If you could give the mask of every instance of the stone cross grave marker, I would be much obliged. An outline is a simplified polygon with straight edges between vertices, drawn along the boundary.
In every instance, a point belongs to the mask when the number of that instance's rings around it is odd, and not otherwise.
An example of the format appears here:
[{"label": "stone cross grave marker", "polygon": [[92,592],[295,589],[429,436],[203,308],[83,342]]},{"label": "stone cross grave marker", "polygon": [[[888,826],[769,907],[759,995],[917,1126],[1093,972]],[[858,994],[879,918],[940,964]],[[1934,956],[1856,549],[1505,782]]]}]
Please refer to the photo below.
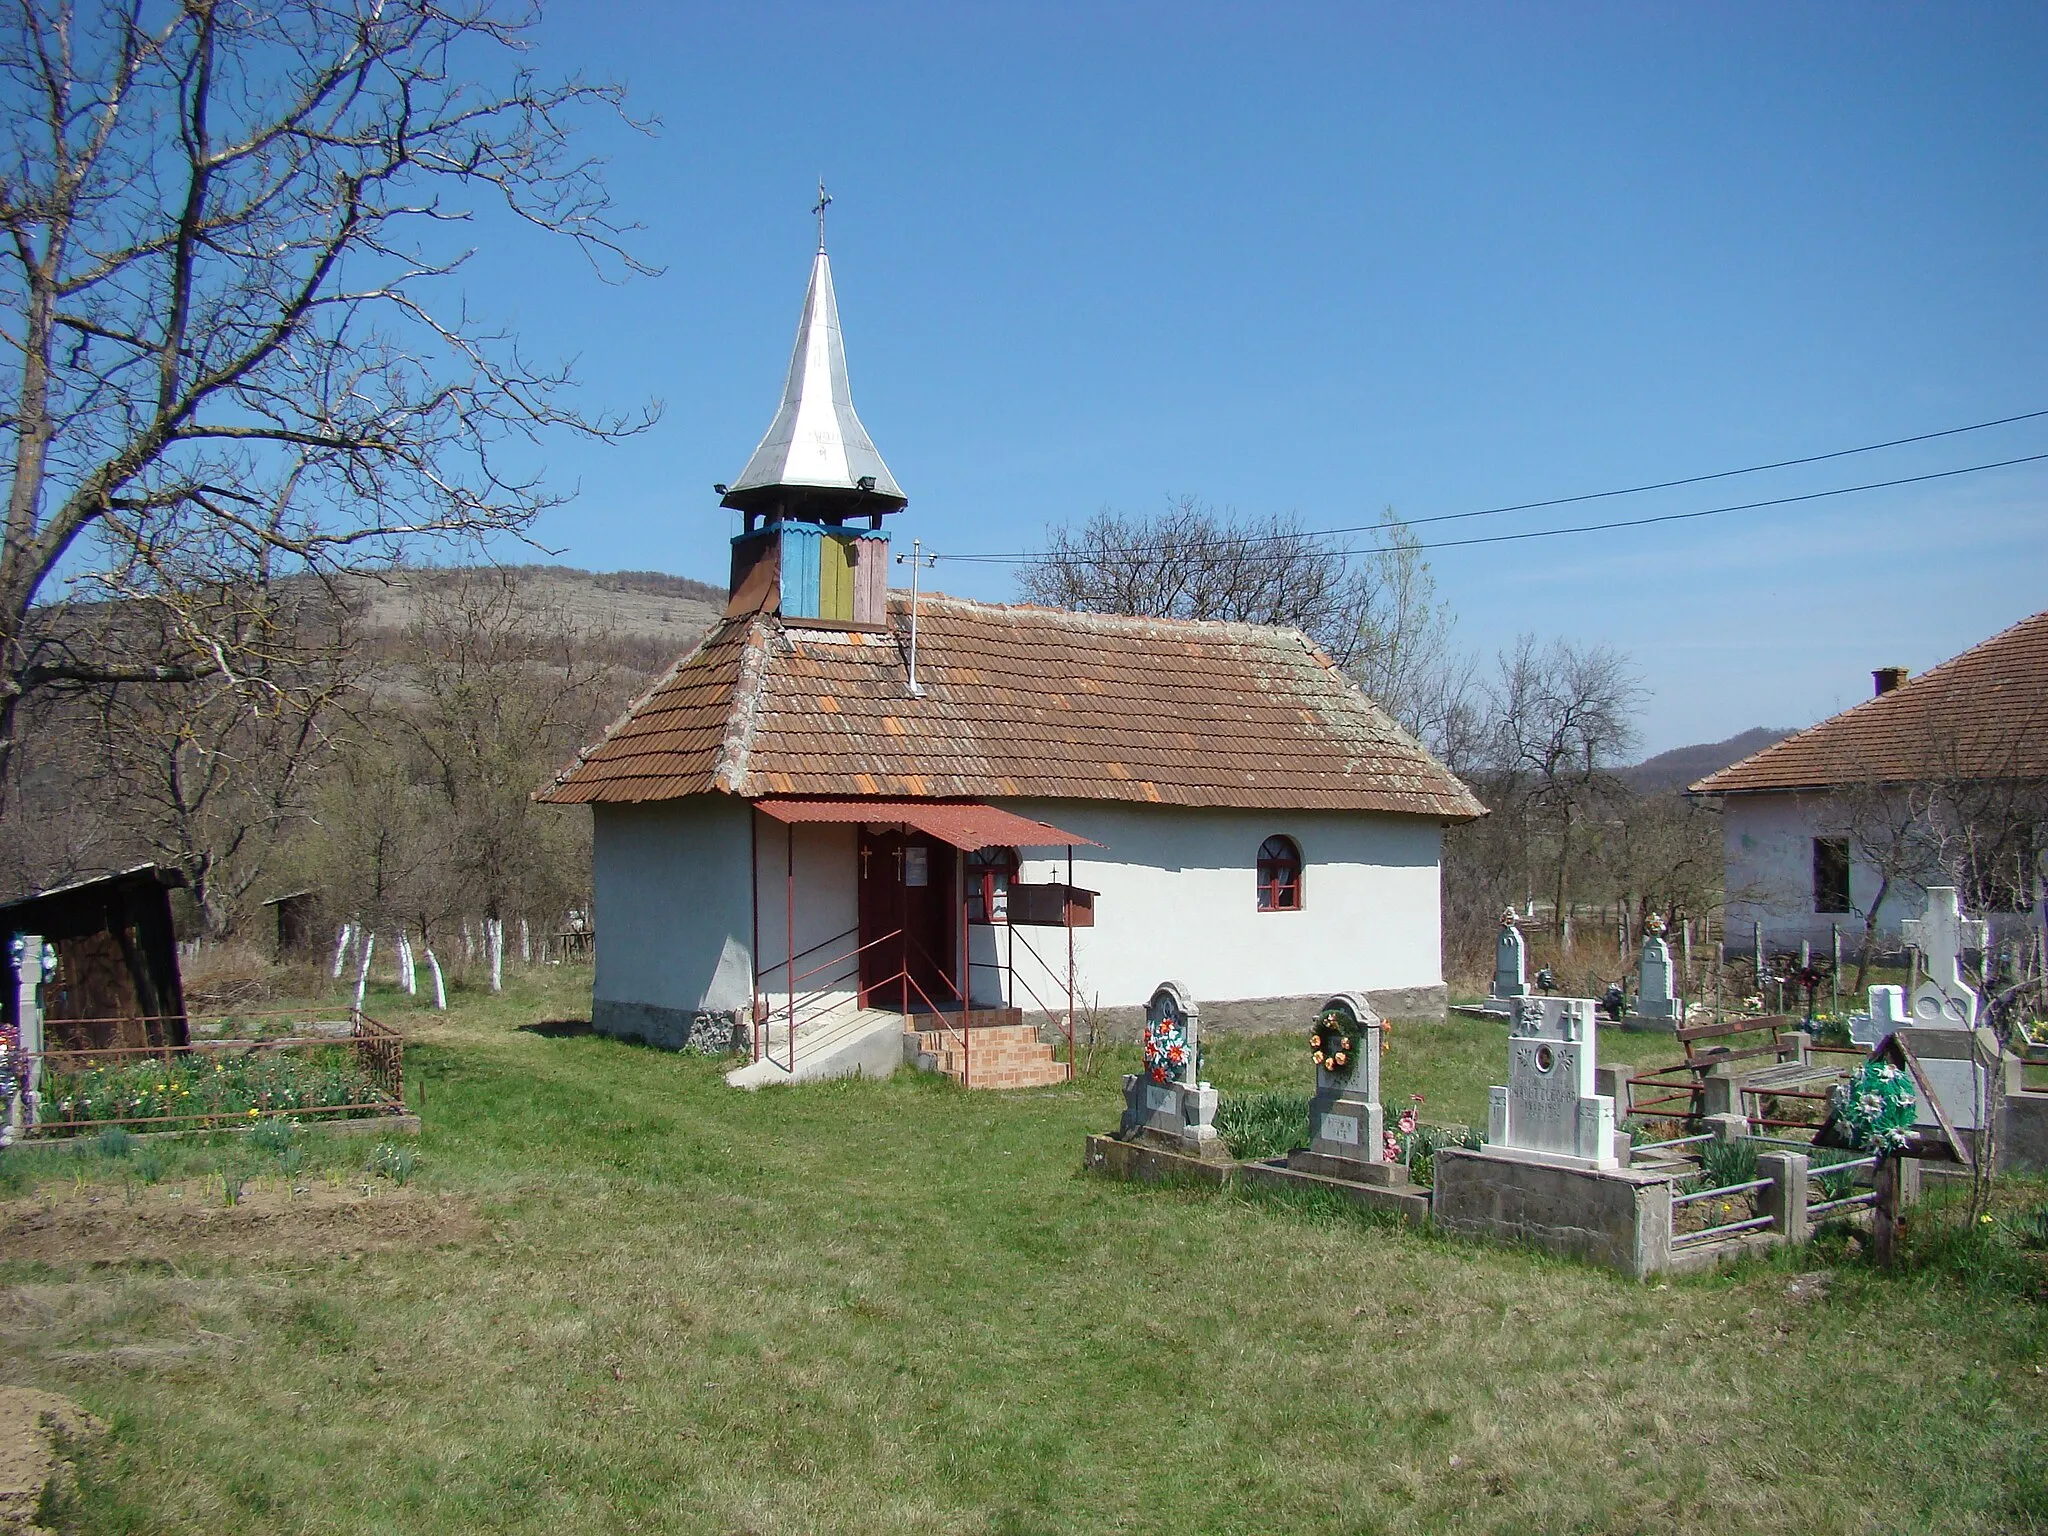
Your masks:
[{"label": "stone cross grave marker", "polygon": [[1904,920],[1900,925],[1902,937],[1922,950],[1930,975],[1913,988],[1910,1008],[1917,1026],[1971,1029],[1977,1024],[1979,997],[1962,979],[1961,960],[1964,949],[1984,949],[1989,939],[1985,920],[1963,918],[1956,887],[1929,887],[1927,911],[1922,918]]},{"label": "stone cross grave marker", "polygon": [[1517,925],[1513,911],[1503,912],[1497,941],[1495,969],[1490,1000],[1512,1006],[1513,1002],[1528,995],[1528,987],[1525,977],[1526,943]]},{"label": "stone cross grave marker", "polygon": [[1614,1150],[1614,1106],[1612,1098],[1595,1094],[1596,1006],[1591,998],[1533,998],[1517,1005],[1510,1041],[1509,1084],[1491,1088],[1486,1152],[1519,1160],[1587,1169],[1612,1169],[1619,1166]]},{"label": "stone cross grave marker", "polygon": [[1634,1012],[1639,1017],[1664,1021],[1683,1021],[1683,1005],[1675,993],[1673,970],[1668,941],[1664,938],[1661,920],[1653,917],[1643,940],[1639,960],[1638,996]]},{"label": "stone cross grave marker", "polygon": [[1898,1029],[1911,1026],[1914,1022],[1905,1005],[1905,988],[1894,985],[1870,986],[1867,995],[1867,1012],[1850,1020],[1849,1028],[1852,1043],[1873,1048]]},{"label": "stone cross grave marker", "polygon": [[1315,1091],[1310,1106],[1311,1153],[1353,1164],[1385,1162],[1385,1125],[1380,1090],[1383,1025],[1375,1010],[1360,993],[1341,993],[1327,1000],[1319,1014],[1315,1032],[1327,1053],[1338,1040],[1350,1043],[1341,1063],[1329,1055],[1317,1066]]},{"label": "stone cross grave marker", "polygon": [[1218,1100],[1213,1086],[1199,1080],[1199,1007],[1185,986],[1171,981],[1159,985],[1146,1007],[1144,1071],[1124,1077],[1125,1108],[1119,1134],[1127,1139],[1141,1135],[1165,1140],[1186,1155],[1217,1161],[1228,1158],[1213,1124]]}]

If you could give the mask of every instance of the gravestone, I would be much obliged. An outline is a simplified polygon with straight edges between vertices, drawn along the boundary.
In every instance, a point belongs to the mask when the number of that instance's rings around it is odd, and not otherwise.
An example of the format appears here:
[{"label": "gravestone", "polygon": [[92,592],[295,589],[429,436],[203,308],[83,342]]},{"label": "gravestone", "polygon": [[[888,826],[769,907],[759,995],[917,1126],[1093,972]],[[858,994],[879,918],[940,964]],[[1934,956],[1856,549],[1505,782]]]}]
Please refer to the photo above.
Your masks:
[{"label": "gravestone", "polygon": [[1218,1097],[1212,1086],[1199,1080],[1199,1007],[1185,987],[1178,982],[1162,983],[1146,1007],[1144,1071],[1124,1077],[1125,1108],[1119,1133],[1125,1140],[1140,1137],[1163,1142],[1182,1154],[1212,1161],[1227,1161],[1228,1155],[1213,1125]]},{"label": "gravestone", "polygon": [[1675,993],[1673,967],[1662,918],[1654,915],[1647,922],[1639,959],[1638,994],[1634,1011],[1635,1017],[1664,1023],[1675,1023],[1683,1021],[1683,1005]]},{"label": "gravestone", "polygon": [[1526,943],[1516,923],[1516,914],[1510,909],[1503,913],[1497,940],[1495,970],[1489,1002],[1511,1013],[1516,1001],[1529,995],[1525,977]]},{"label": "gravestone", "polygon": [[1316,1070],[1316,1089],[1310,1107],[1310,1152],[1320,1158],[1350,1164],[1385,1164],[1385,1119],[1380,1096],[1382,1021],[1369,1003],[1358,993],[1343,993],[1328,999],[1317,1017],[1316,1037],[1328,1043],[1347,1042],[1349,1050],[1329,1053]]},{"label": "gravestone", "polygon": [[1988,941],[1986,921],[1963,917],[1955,887],[1929,887],[1927,911],[1922,918],[1904,920],[1900,925],[1902,938],[1921,949],[1929,975],[1913,987],[1910,1009],[1917,1027],[1967,1029],[1976,1027],[1979,1005],[1978,995],[1962,980],[1961,959],[1965,949],[1984,949]]},{"label": "gravestone", "polygon": [[1874,1047],[1898,1029],[1912,1026],[1913,1020],[1905,1005],[1905,990],[1902,986],[1886,985],[1869,987],[1867,1011],[1848,1020],[1851,1043],[1866,1047]]},{"label": "gravestone", "polygon": [[1613,1099],[1595,1093],[1596,1018],[1594,1001],[1582,998],[1534,998],[1518,1003],[1510,1039],[1509,1084],[1490,1089],[1489,1132],[1483,1151],[1516,1160],[1591,1170],[1615,1170]]}]

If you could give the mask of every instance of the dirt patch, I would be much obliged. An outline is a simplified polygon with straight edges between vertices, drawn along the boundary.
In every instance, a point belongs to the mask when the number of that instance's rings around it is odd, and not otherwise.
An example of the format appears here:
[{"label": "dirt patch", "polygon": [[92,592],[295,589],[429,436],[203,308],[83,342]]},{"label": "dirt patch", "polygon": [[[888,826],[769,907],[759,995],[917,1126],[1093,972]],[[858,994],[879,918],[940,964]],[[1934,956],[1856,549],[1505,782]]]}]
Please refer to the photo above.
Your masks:
[{"label": "dirt patch", "polygon": [[453,1195],[434,1195],[372,1183],[366,1195],[363,1185],[246,1189],[236,1204],[228,1207],[218,1184],[193,1183],[152,1188],[129,1196],[91,1188],[0,1203],[0,1256],[52,1263],[114,1263],[198,1254],[227,1257],[340,1256],[380,1249],[439,1245],[473,1240],[485,1234],[484,1225]]},{"label": "dirt patch", "polygon": [[65,1477],[69,1470],[58,1453],[57,1436],[77,1439],[101,1433],[105,1427],[70,1400],[52,1393],[23,1388],[0,1387],[0,1536],[34,1536],[42,1531],[35,1518],[46,1486]]}]

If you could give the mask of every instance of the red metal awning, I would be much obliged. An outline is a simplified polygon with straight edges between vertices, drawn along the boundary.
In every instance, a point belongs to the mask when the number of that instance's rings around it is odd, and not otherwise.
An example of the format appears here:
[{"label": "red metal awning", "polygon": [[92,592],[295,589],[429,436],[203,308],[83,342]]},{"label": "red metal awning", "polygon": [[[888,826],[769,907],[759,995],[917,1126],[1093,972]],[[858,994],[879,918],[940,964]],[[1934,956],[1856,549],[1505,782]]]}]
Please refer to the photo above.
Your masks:
[{"label": "red metal awning", "polygon": [[968,852],[991,846],[1037,847],[1063,845],[1103,846],[1095,840],[982,803],[866,799],[844,800],[798,799],[764,799],[753,802],[759,812],[786,823],[904,824]]}]

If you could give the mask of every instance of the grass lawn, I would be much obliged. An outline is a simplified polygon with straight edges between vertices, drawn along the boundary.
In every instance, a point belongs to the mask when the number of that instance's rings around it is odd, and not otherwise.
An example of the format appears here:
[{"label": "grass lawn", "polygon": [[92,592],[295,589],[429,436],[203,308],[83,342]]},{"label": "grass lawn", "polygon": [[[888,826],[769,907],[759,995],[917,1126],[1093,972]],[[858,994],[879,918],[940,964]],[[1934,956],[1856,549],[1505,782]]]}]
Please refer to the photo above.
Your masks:
[{"label": "grass lawn", "polygon": [[[970,1094],[918,1075],[743,1094],[724,1088],[715,1063],[522,1024],[587,1017],[587,972],[554,972],[435,1016],[383,998],[371,1010],[412,1030],[408,1093],[426,1123],[409,1183],[361,1171],[371,1144],[309,1139],[292,1183],[254,1181],[269,1206],[233,1213],[208,1169],[258,1152],[185,1145],[139,1190],[121,1158],[34,1155],[8,1208],[82,1202],[110,1230],[181,1201],[222,1221],[220,1240],[159,1257],[0,1256],[0,1378],[69,1394],[110,1422],[58,1524],[84,1531],[608,1532],[2027,1531],[2048,1528],[2048,1313],[2006,1266],[1931,1263],[1894,1277],[1812,1251],[1712,1278],[1640,1285],[1580,1265],[1378,1225],[1331,1204],[1121,1185],[1078,1172],[1083,1133],[1114,1125],[1126,1055],[1104,1053],[1092,1077],[1060,1090]],[[1428,1119],[1477,1120],[1504,1058],[1497,1024],[1398,1025],[1385,1074],[1390,1103],[1423,1092]],[[1225,1088],[1299,1085],[1308,1075],[1299,1041],[1213,1040],[1205,1075]],[[1825,1266],[1833,1281],[1814,1299],[1787,1297],[1794,1275]]]}]

